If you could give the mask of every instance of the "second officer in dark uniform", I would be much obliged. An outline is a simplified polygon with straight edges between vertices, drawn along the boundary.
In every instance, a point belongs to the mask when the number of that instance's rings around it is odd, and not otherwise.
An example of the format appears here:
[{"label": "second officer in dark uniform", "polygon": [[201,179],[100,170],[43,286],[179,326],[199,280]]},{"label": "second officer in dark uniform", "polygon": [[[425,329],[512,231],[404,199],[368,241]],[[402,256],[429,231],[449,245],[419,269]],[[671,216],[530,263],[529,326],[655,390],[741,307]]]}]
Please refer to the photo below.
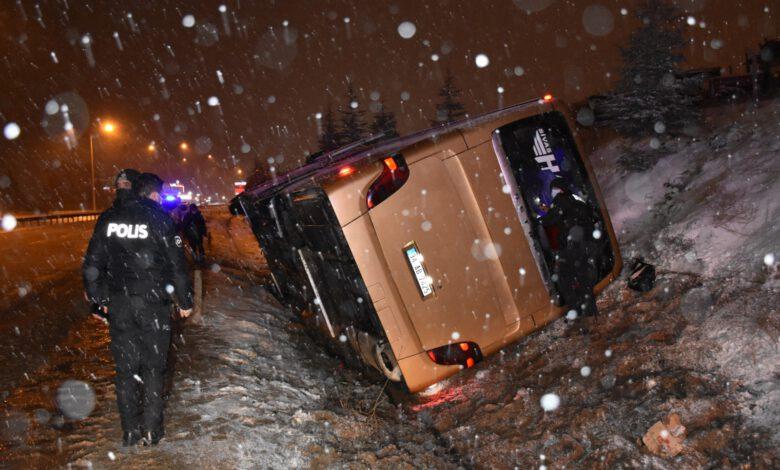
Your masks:
[{"label": "second officer in dark uniform", "polygon": [[116,394],[123,432],[123,445],[133,445],[143,438],[145,444],[156,445],[163,436],[163,391],[170,338],[170,305],[173,298],[177,299],[182,317],[188,317],[192,308],[192,290],[181,241],[176,232],[173,221],[160,205],[163,181],[155,175],[143,172],[132,184],[137,196],[107,210],[98,219],[84,259],[83,276],[87,295],[91,301],[99,304],[108,317],[112,351],[116,367]]},{"label": "second officer in dark uniform", "polygon": [[598,311],[595,299],[594,288],[598,281],[598,245],[593,238],[597,214],[586,202],[576,199],[566,182],[560,178],[556,178],[551,183],[552,204],[541,222],[546,227],[553,227],[557,233],[555,242],[556,250],[554,273],[557,278],[556,283],[565,304],[584,316],[596,316]]}]

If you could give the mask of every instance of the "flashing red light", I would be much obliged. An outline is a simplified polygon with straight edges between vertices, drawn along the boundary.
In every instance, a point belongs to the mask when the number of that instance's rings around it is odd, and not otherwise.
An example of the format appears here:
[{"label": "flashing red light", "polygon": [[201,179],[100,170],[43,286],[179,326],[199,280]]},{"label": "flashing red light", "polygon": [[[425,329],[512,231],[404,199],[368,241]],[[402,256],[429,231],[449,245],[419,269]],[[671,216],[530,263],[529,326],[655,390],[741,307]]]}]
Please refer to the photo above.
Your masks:
[{"label": "flashing red light", "polygon": [[543,96],[543,99],[545,102],[549,102],[553,100],[553,96],[552,95],[548,93]]},{"label": "flashing red light", "polygon": [[469,368],[474,366],[475,365],[475,361],[472,357],[468,357],[466,361],[466,367]]},{"label": "flashing red light", "polygon": [[435,362],[437,361],[436,355],[434,351],[428,351],[428,355],[431,360]]},{"label": "flashing red light", "polygon": [[463,343],[460,343],[460,349],[465,352],[466,350],[467,352],[470,348],[469,344],[465,342],[461,342]]},{"label": "flashing red light", "polygon": [[346,166],[341,168],[338,172],[338,176],[341,177],[346,177],[353,174],[356,170],[352,167],[350,166]]}]

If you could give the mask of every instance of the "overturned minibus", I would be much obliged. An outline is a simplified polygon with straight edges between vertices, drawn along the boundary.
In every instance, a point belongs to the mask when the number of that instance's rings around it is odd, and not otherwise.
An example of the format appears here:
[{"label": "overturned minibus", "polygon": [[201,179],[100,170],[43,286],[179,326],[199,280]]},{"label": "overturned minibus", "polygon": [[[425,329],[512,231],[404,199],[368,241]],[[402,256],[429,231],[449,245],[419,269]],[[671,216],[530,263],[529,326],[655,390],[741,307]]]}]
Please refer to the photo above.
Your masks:
[{"label": "overturned minibus", "polygon": [[594,175],[578,141],[569,108],[549,95],[514,106],[375,144],[365,141],[322,155],[318,160],[256,187],[248,187],[230,206],[246,215],[270,266],[277,297],[311,319],[340,350],[416,392],[475,364],[507,344],[538,329],[560,316],[567,308],[560,303],[552,270],[556,254],[540,221],[551,200],[550,181],[562,177],[577,197],[593,208],[601,232],[597,292],[618,276],[622,265],[616,238]]}]

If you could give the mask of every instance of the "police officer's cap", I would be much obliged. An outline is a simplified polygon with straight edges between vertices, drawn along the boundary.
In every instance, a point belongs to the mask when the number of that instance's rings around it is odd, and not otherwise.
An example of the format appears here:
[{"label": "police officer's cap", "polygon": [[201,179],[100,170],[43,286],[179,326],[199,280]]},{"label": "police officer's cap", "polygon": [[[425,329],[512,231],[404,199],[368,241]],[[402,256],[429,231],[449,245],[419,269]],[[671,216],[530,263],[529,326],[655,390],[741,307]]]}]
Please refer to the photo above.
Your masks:
[{"label": "police officer's cap", "polygon": [[121,181],[126,181],[133,185],[141,173],[137,170],[131,168],[127,168],[120,171],[117,175],[115,179],[115,186],[118,186]]}]

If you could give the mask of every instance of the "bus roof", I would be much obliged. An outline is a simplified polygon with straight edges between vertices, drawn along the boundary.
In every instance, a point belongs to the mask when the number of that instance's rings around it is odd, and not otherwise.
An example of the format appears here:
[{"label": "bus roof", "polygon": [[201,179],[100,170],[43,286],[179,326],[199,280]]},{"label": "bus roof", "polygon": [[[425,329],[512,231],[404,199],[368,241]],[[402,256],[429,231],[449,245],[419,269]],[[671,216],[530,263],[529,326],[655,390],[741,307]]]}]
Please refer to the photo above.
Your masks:
[{"label": "bus roof", "polygon": [[335,168],[342,165],[351,164],[394,153],[422,141],[457,130],[473,127],[528,107],[534,105],[551,102],[548,95],[544,98],[538,98],[520,103],[498,110],[421,130],[408,135],[384,141],[376,142],[383,134],[377,134],[361,140],[322,154],[316,160],[254,187],[246,188],[243,194],[261,197],[269,196],[283,189],[312,178],[324,177],[336,171]]}]

